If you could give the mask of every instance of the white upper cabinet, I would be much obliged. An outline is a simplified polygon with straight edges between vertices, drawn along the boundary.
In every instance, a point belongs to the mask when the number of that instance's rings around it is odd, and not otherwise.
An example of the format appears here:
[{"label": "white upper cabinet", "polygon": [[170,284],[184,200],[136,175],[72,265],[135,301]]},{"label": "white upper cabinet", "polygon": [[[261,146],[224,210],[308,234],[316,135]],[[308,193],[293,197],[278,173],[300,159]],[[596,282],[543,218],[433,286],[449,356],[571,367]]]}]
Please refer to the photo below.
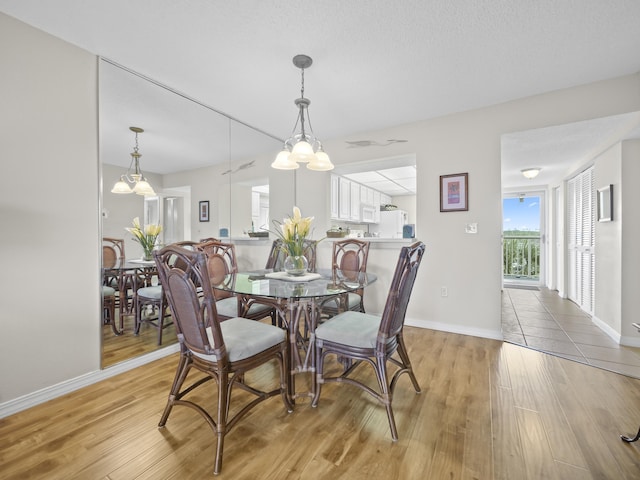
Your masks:
[{"label": "white upper cabinet", "polygon": [[343,177],[339,177],[339,191],[338,198],[339,202],[338,217],[341,220],[350,220],[351,212],[351,181]]},{"label": "white upper cabinet", "polygon": [[337,175],[331,174],[330,209],[330,218],[333,220],[338,220],[357,223],[378,223],[381,198],[384,194],[379,191]]},{"label": "white upper cabinet", "polygon": [[351,181],[350,191],[351,190],[350,213],[349,220],[356,222],[360,222],[360,204],[361,206],[360,197],[360,184]]},{"label": "white upper cabinet", "polygon": [[339,185],[340,177],[336,175],[331,175],[330,196],[330,219],[339,219]]}]

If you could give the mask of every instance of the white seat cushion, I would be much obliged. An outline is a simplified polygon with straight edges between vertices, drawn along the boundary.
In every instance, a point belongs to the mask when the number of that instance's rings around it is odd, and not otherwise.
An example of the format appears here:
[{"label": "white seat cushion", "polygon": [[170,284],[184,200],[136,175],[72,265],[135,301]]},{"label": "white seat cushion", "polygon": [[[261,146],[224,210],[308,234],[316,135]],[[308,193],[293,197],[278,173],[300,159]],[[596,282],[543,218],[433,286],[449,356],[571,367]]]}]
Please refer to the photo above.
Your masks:
[{"label": "white seat cushion", "polygon": [[[216,301],[216,308],[218,315],[226,317],[234,317],[238,316],[238,301],[236,297],[229,297]],[[249,309],[248,314],[252,317],[260,312],[264,312],[265,316],[267,316],[272,307],[268,305],[256,303],[253,303]]]},{"label": "white seat cushion", "polygon": [[151,299],[160,300],[162,296],[162,286],[151,286],[149,287],[140,288],[137,292],[138,296]]},{"label": "white seat cushion", "polygon": [[351,311],[347,311],[339,314],[318,326],[315,332],[316,339],[362,348],[375,348],[381,319],[381,316],[359,312]]},{"label": "white seat cushion", "polygon": [[[220,326],[224,340],[225,345],[231,362],[239,361],[252,356],[282,342],[286,337],[286,333],[284,330],[274,326],[248,319],[236,317],[220,323]],[[216,355],[206,355],[194,352],[193,354],[201,358],[214,362],[217,360]],[[213,338],[209,328],[207,328],[210,343],[213,347]]]},{"label": "white seat cushion", "polygon": [[216,309],[219,316],[228,317],[238,317],[238,301],[236,297],[228,297],[216,301]]},{"label": "white seat cushion", "polygon": [[111,287],[107,286],[103,286],[102,289],[102,296],[104,297],[108,297],[115,296],[115,289]]},{"label": "white seat cushion", "polygon": [[[347,302],[348,306],[347,308],[350,310],[360,306],[361,298],[359,294],[351,292],[348,293],[348,298]],[[334,311],[338,309],[338,299],[332,299],[331,302],[326,302],[328,303],[322,307],[329,311]]]}]

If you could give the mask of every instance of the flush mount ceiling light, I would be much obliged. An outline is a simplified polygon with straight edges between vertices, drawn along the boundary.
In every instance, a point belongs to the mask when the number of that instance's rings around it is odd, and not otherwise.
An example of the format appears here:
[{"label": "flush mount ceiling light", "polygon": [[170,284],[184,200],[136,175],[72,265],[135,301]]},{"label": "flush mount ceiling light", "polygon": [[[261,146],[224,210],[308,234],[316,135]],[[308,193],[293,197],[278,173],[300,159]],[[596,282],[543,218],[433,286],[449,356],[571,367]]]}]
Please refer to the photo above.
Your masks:
[{"label": "flush mount ceiling light", "polygon": [[[112,193],[121,194],[126,194],[135,193],[139,195],[150,196],[156,195],[153,189],[146,180],[139,166],[139,160],[142,155],[138,151],[138,134],[144,132],[143,128],[135,127],[129,127],[129,129],[135,133],[135,145],[134,150],[131,154],[132,159],[129,167],[127,171],[114,186],[111,191]],[[133,173],[131,173],[132,167],[134,168]]]},{"label": "flush mount ceiling light", "polygon": [[[329,156],[323,151],[321,143],[315,136],[311,127],[308,109],[311,101],[304,97],[304,70],[312,65],[312,59],[305,55],[296,55],[293,59],[293,64],[301,70],[301,97],[294,101],[299,111],[291,136],[285,141],[283,150],[277,156],[271,166],[276,169],[289,170],[299,168],[299,163],[307,163],[307,169],[321,171],[333,170],[334,166],[331,162]],[[305,131],[305,120],[310,130]],[[299,125],[300,131],[296,132]]]},{"label": "flush mount ceiling light", "polygon": [[541,169],[536,167],[534,168],[529,168],[521,170],[522,175],[527,178],[529,179],[533,179],[534,178],[540,173]]}]

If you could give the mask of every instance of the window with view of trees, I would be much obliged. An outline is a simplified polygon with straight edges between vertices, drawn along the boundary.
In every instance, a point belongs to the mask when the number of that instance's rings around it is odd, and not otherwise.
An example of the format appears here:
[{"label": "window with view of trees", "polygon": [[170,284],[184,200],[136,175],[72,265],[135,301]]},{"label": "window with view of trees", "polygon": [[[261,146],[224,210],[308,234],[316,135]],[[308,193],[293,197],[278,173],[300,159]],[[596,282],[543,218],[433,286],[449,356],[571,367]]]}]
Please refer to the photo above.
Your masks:
[{"label": "window with view of trees", "polygon": [[521,195],[514,197],[507,197],[503,199],[503,274],[506,279],[517,279],[538,280],[540,276],[540,259],[541,255],[540,246],[540,218],[541,198],[536,195]]}]

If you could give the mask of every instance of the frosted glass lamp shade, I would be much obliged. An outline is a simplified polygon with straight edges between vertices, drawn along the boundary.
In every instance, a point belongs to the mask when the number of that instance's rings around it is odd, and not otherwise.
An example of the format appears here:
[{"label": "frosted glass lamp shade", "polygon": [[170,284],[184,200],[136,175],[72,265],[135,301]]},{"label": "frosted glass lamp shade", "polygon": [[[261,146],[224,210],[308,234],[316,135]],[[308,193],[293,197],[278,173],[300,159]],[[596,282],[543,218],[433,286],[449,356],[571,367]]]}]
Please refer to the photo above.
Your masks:
[{"label": "frosted glass lamp shade", "polygon": [[315,153],[315,159],[308,163],[307,166],[308,169],[316,171],[327,171],[331,170],[335,167],[331,162],[329,156],[323,151],[321,150]]},{"label": "frosted glass lamp shade", "polygon": [[129,185],[125,182],[123,178],[121,177],[119,181],[114,185],[111,191],[111,193],[120,194],[128,194],[132,193],[132,190]]},{"label": "frosted glass lamp shade", "polygon": [[134,192],[139,195],[150,196],[154,196],[155,194],[154,190],[152,188],[149,183],[145,180],[139,180],[135,185],[133,189]]},{"label": "frosted glass lamp shade", "polygon": [[299,168],[299,164],[295,162],[290,159],[290,152],[286,149],[284,149],[280,152],[279,152],[274,161],[271,165],[272,168],[284,170],[290,170]]},{"label": "frosted glass lamp shade", "polygon": [[290,158],[292,161],[300,163],[307,163],[311,161],[315,158],[315,154],[311,145],[307,141],[302,140],[295,144],[291,153]]}]

